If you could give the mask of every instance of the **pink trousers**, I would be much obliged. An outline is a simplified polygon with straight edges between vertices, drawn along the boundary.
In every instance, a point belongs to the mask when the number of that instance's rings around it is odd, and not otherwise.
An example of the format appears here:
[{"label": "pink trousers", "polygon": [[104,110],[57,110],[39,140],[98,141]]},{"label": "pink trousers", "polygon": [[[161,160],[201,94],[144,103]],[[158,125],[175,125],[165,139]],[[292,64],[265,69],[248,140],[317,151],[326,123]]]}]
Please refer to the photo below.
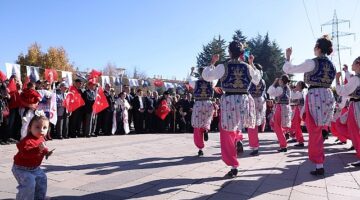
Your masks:
[{"label": "pink trousers", "polygon": [[242,133],[239,131],[229,131],[222,129],[221,123],[219,123],[220,136],[221,154],[223,162],[227,165],[230,166],[237,168],[239,165],[239,161],[238,163],[237,156],[236,145],[237,141],[242,141],[243,139]]},{"label": "pink trousers", "polygon": [[249,145],[252,150],[253,149],[258,149],[259,145],[258,130],[258,126],[255,126],[255,128],[248,128],[247,131],[248,129]]},{"label": "pink trousers", "polygon": [[308,148],[308,152],[309,160],[316,164],[323,164],[325,159],[323,143],[324,141],[322,134],[322,129],[323,131],[324,126],[317,126],[312,116],[311,115],[308,104],[308,100],[306,99],[305,109],[306,115],[305,119],[306,125],[309,135]]},{"label": "pink trousers", "polygon": [[194,128],[194,132],[193,136],[194,140],[194,143],[198,149],[203,149],[204,147],[204,135],[205,129],[203,128]]},{"label": "pink trousers", "polygon": [[277,104],[274,116],[274,132],[275,132],[278,139],[279,145],[280,143],[280,148],[286,148],[287,146],[286,137],[285,139],[284,131],[288,128],[284,128],[282,127],[281,118],[281,106]]},{"label": "pink trousers", "polygon": [[304,139],[303,134],[301,128],[301,123],[300,108],[299,106],[295,106],[293,110],[294,114],[294,116],[292,120],[291,128],[290,130],[295,133],[295,136],[298,143],[304,143]]},{"label": "pink trousers", "polygon": [[359,160],[360,158],[360,129],[357,124],[355,117],[355,113],[353,103],[350,104],[350,105],[348,117],[347,124],[348,130],[351,135],[353,145],[356,151],[356,155]]}]

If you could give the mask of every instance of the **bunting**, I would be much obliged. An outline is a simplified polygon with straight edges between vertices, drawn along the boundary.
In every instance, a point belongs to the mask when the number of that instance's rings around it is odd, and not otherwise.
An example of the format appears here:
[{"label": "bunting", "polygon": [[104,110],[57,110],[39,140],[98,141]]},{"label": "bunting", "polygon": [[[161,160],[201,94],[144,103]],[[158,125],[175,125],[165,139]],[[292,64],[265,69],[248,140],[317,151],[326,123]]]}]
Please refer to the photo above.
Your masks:
[{"label": "bunting", "polygon": [[71,86],[72,84],[72,72],[64,71],[62,71],[62,76],[61,74],[62,80],[62,81],[68,84],[68,86]]},{"label": "bunting", "polygon": [[20,71],[20,65],[18,64],[5,63],[7,76],[8,80],[12,75],[15,75],[20,81],[21,76]]},{"label": "bunting", "polygon": [[30,66],[26,66],[27,77],[29,77],[29,81],[34,83],[40,79],[39,72],[39,67]]}]

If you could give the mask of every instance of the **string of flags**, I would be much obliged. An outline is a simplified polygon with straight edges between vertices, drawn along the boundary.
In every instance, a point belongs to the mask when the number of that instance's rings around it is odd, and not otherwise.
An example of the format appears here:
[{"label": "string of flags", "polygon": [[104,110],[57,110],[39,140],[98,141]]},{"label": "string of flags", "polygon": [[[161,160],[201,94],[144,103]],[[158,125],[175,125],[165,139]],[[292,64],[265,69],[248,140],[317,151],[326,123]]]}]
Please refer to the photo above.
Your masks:
[{"label": "string of flags", "polygon": [[[120,76],[112,76],[102,75],[100,71],[93,70],[89,73],[83,72],[75,72],[75,76],[80,79],[86,82],[87,81],[95,83],[98,83],[98,79],[100,76],[100,82],[103,87],[107,84],[113,83],[113,85],[118,86],[126,84],[132,87],[148,87],[152,86],[157,87],[164,87],[166,90],[171,89],[183,90],[184,91],[190,89],[189,85],[184,83],[175,83],[158,79],[150,79],[146,80],[130,78],[124,78]],[[51,83],[57,81],[61,81],[66,83],[71,86],[73,82],[73,72],[67,71],[63,71],[54,69],[50,69],[44,68],[44,78]],[[5,63],[6,71],[6,77],[0,70],[0,79],[9,79],[14,74],[18,79],[21,79],[21,65],[17,64],[9,63]],[[26,66],[26,76],[28,81],[35,82],[40,80],[40,67],[34,66]],[[60,74],[61,80],[58,80],[58,71]]]}]

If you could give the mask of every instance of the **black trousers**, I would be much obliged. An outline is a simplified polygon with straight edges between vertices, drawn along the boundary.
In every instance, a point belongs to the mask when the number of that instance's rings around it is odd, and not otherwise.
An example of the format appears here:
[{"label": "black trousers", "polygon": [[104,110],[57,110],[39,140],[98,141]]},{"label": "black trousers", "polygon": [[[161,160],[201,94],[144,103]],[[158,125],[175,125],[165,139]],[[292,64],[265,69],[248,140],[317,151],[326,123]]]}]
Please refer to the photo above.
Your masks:
[{"label": "black trousers", "polygon": [[93,135],[96,129],[97,115],[93,115],[92,117],[92,113],[90,113],[86,112],[84,116],[84,136],[88,136]]},{"label": "black trousers", "polygon": [[134,123],[135,132],[139,134],[139,133],[143,133],[145,129],[145,113],[141,113],[140,111],[136,111],[133,113]]},{"label": "black trousers", "polygon": [[105,118],[104,120],[105,116],[104,118],[105,112],[105,110],[102,111],[97,114],[96,126],[95,135],[99,135],[101,131],[101,133],[104,133],[104,128]]},{"label": "black trousers", "polygon": [[107,135],[111,135],[112,133],[113,117],[113,111],[105,110],[104,114],[103,115],[103,123],[102,125],[104,134]]},{"label": "black trousers", "polygon": [[19,113],[19,109],[17,108],[13,108],[15,109],[10,109],[9,119],[7,129],[8,127],[8,133],[12,139],[20,140],[21,125],[22,123],[21,117]]},{"label": "black trousers", "polygon": [[83,121],[84,117],[84,113],[82,108],[78,108],[77,110],[73,111],[70,117],[69,118],[69,136],[72,137],[80,136],[81,135],[80,131]]},{"label": "black trousers", "polygon": [[66,113],[62,116],[58,116],[58,118],[56,126],[56,138],[68,138],[68,132],[69,118]]}]

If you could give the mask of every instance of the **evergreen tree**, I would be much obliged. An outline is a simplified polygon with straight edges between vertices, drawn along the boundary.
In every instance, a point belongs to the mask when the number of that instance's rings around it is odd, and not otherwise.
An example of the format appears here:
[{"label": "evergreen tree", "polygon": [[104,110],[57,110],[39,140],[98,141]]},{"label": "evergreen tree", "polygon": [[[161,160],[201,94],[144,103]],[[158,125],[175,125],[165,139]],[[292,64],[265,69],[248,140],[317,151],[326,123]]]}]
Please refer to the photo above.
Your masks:
[{"label": "evergreen tree", "polygon": [[243,35],[242,31],[239,29],[240,30],[236,30],[235,33],[232,38],[234,40],[232,41],[237,41],[243,43],[244,45],[247,41],[247,37]]},{"label": "evergreen tree", "polygon": [[198,54],[197,59],[197,67],[208,66],[210,63],[213,55],[217,54],[221,55],[220,56],[219,62],[224,62],[226,58],[226,42],[219,34],[218,38],[215,38],[214,36],[213,40],[206,45],[203,46],[203,51]]},{"label": "evergreen tree", "polygon": [[274,41],[270,41],[268,33],[264,36],[264,37],[260,35],[250,40],[248,44],[252,54],[256,57],[255,58],[254,62],[262,65],[264,74],[263,78],[268,86],[272,84],[275,79],[276,78],[281,76],[281,75],[285,73],[282,71],[282,67],[284,63],[285,59],[281,49],[279,48],[278,44]]}]

